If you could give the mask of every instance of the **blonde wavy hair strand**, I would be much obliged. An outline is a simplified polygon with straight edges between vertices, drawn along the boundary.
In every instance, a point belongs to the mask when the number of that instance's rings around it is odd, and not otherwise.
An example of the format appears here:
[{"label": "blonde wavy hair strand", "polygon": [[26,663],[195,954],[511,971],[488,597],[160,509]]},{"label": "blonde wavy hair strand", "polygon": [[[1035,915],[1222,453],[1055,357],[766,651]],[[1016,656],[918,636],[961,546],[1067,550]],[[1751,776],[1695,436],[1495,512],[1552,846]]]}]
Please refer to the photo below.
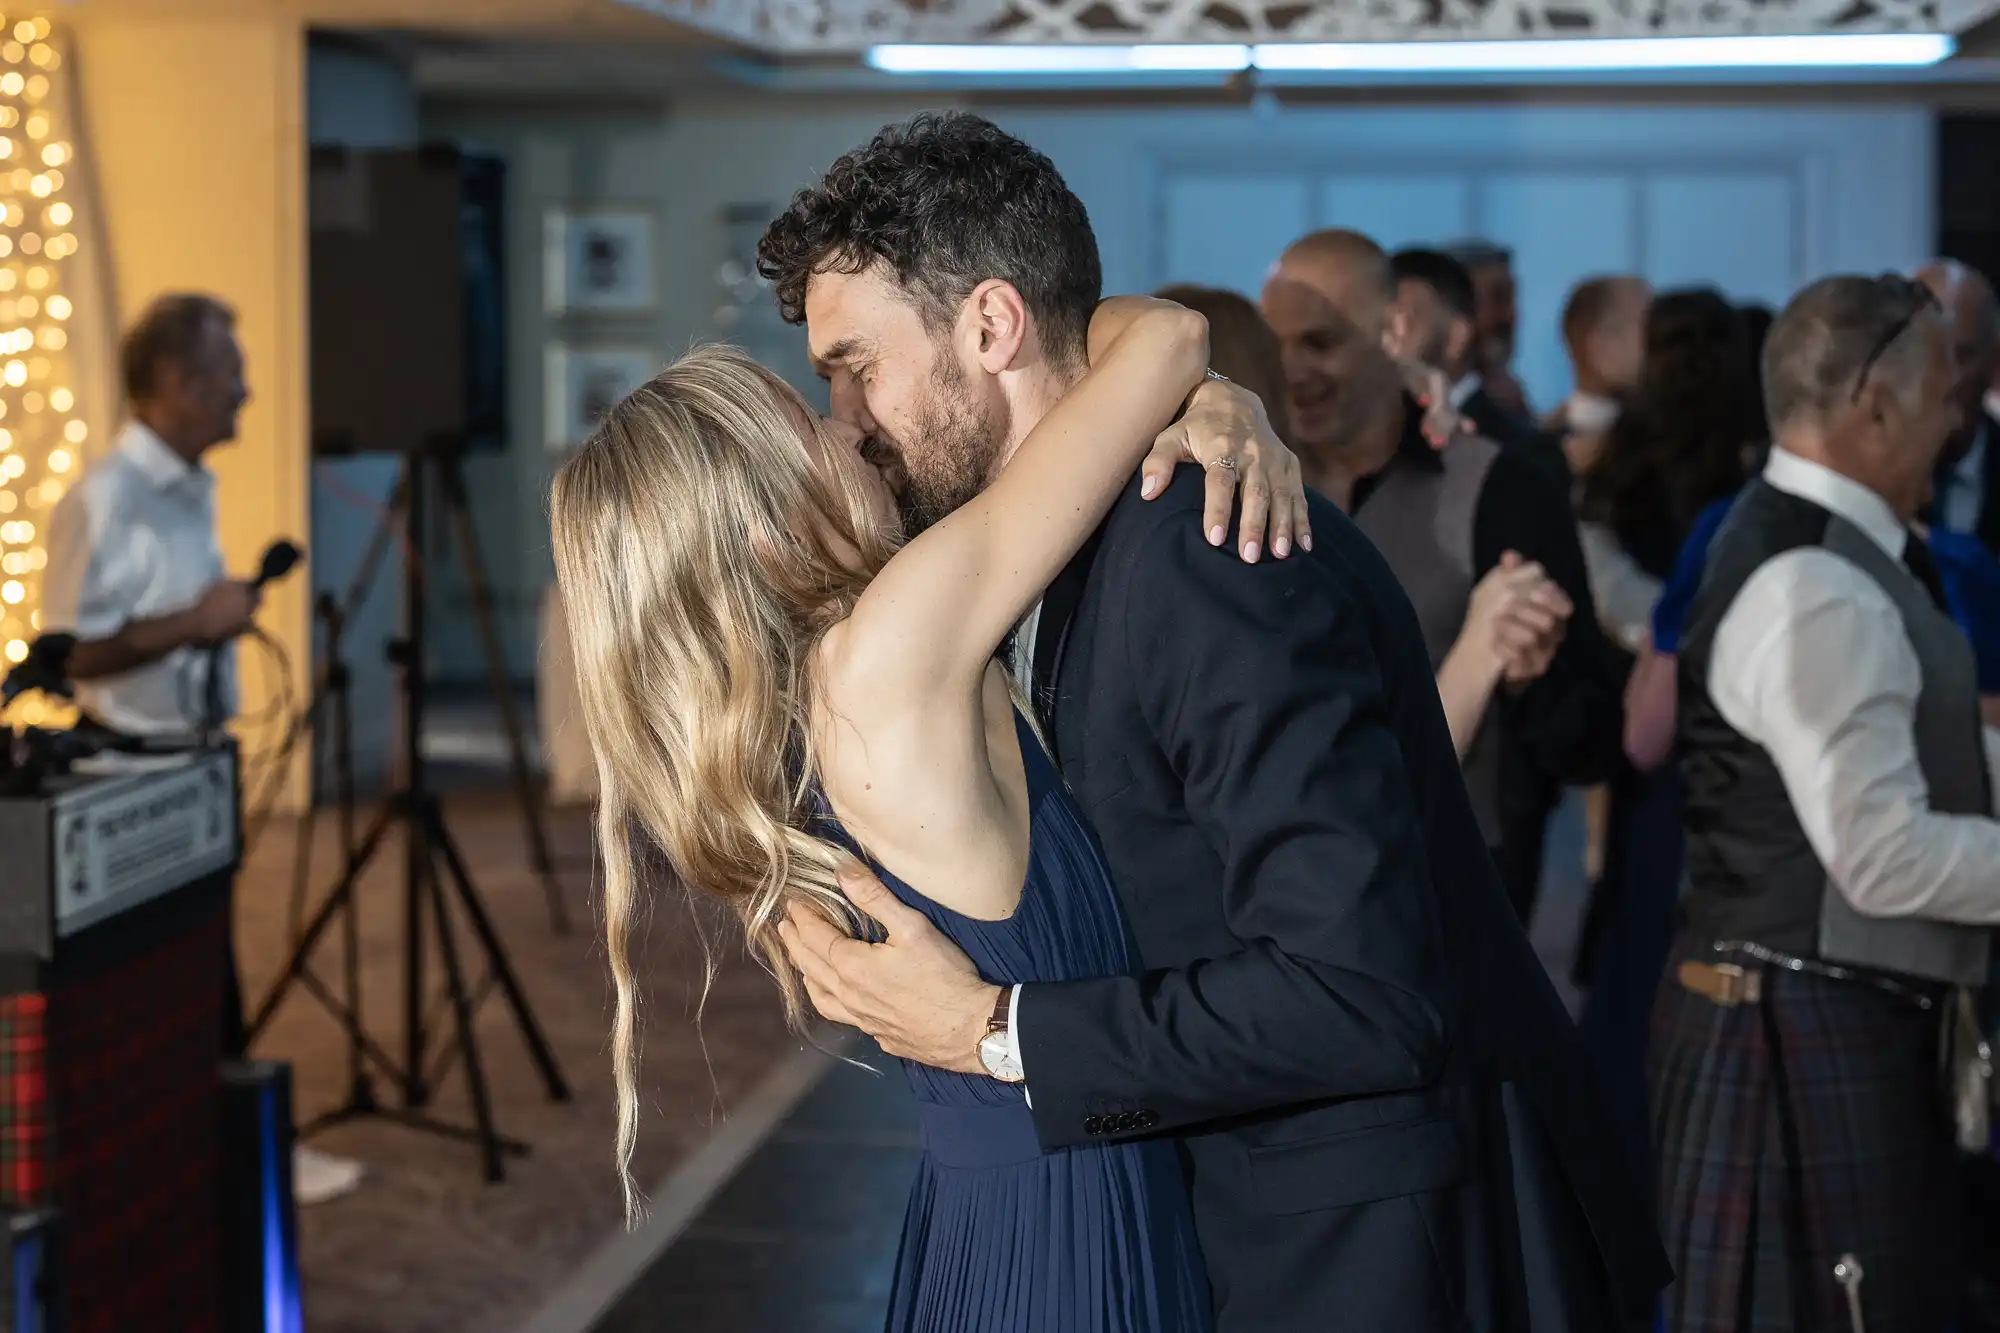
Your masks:
[{"label": "blonde wavy hair strand", "polygon": [[[847,849],[813,832],[821,813],[813,780],[813,649],[826,630],[850,614],[863,589],[894,551],[899,535],[874,523],[852,470],[824,465],[833,442],[795,390],[736,348],[713,346],[694,350],[619,403],[554,478],[550,501],[556,572],[574,649],[581,707],[601,786],[596,831],[602,857],[605,940],[615,991],[612,1049],[618,1108],[616,1154],[629,1224],[640,1214],[630,1169],[638,1131],[639,998],[631,956],[632,928],[648,895],[632,842],[639,837],[678,881],[729,904],[741,922],[750,952],[778,980],[788,1021],[803,1032],[807,1011],[802,987],[775,934],[789,906],[804,904],[853,932],[859,927],[834,878]],[[704,936],[705,981],[713,975],[714,957]]]}]

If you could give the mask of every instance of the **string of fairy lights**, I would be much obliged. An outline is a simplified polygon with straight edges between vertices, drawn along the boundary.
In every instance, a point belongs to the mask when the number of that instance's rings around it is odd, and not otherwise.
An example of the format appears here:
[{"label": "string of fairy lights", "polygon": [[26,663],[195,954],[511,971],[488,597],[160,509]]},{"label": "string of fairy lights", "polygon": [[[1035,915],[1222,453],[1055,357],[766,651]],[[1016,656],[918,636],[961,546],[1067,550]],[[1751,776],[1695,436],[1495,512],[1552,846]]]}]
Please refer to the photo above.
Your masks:
[{"label": "string of fairy lights", "polygon": [[[0,181],[0,658],[0,671],[26,657],[29,640],[41,631],[39,586],[47,560],[45,545],[48,516],[81,466],[81,452],[90,431],[78,412],[66,325],[75,310],[66,289],[67,263],[79,250],[65,169],[74,172],[74,149],[51,103],[52,81],[65,64],[45,18],[24,19],[10,25],[0,22]],[[18,704],[20,722],[43,722],[44,704],[32,696]]]}]

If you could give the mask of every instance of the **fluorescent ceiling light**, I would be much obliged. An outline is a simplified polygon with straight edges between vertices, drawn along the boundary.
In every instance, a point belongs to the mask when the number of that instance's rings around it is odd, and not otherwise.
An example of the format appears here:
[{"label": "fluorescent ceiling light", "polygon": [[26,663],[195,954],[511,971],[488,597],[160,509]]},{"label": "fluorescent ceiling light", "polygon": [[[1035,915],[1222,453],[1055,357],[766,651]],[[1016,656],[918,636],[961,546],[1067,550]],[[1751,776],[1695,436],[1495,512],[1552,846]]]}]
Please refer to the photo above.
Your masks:
[{"label": "fluorescent ceiling light", "polygon": [[1736,37],[1316,43],[1228,44],[1050,45],[1013,44],[877,45],[866,53],[869,66],[894,74],[963,75],[1096,75],[1138,73],[1232,73],[1253,66],[1274,72],[1373,73],[1547,73],[1637,70],[1770,69],[1920,67],[1938,63],[1953,54],[1956,39],[1946,34],[1887,33]]},{"label": "fluorescent ceiling light", "polygon": [[1245,69],[1251,60],[1248,45],[1158,44],[1132,45],[1039,45],[998,43],[957,45],[878,45],[868,50],[867,64],[886,72],[902,74],[1097,74],[1170,72],[1233,72]]},{"label": "fluorescent ceiling light", "polygon": [[1652,69],[1656,70],[1928,66],[1947,58],[1955,48],[1954,38],[1941,34],[1841,34],[1782,36],[1291,44],[1259,44],[1252,53],[1256,67],[1273,71],[1430,72],[1553,72]]}]

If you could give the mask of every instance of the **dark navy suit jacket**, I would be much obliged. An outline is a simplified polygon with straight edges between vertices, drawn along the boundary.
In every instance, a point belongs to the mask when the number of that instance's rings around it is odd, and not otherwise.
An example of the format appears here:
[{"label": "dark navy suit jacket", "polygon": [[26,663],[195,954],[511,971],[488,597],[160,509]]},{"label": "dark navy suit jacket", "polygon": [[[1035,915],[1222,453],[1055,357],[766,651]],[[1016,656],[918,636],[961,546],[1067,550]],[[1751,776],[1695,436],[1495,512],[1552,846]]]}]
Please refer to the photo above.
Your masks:
[{"label": "dark navy suit jacket", "polygon": [[1636,1172],[1613,1148],[1566,1016],[1502,890],[1468,802],[1414,611],[1381,556],[1343,514],[1313,495],[1314,553],[1251,567],[1200,539],[1201,473],[1185,466],[1160,500],[1142,502],[1134,484],[1045,599],[1036,642],[1035,698],[1064,775],[1095,827],[1142,953],[1145,975],[1025,987],[1017,1024],[1037,1130],[1046,1149],[1162,1133],[1180,1143],[1224,1333],[1457,1329],[1601,1332],[1622,1313],[1644,1311],[1669,1274]]}]

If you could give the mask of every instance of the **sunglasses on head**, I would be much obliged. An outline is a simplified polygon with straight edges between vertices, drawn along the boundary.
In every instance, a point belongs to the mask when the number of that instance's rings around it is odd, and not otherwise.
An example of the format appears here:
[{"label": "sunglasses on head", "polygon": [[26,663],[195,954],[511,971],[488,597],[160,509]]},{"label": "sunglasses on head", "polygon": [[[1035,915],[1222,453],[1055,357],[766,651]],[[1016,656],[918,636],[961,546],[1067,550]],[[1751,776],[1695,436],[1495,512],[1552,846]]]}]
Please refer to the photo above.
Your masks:
[{"label": "sunglasses on head", "polygon": [[1935,292],[1923,284],[1900,274],[1884,274],[1875,281],[1885,293],[1902,298],[1908,303],[1905,313],[1888,325],[1861,364],[1851,396],[1851,402],[1857,402],[1873,370],[1890,348],[1926,310],[1942,310]]}]

